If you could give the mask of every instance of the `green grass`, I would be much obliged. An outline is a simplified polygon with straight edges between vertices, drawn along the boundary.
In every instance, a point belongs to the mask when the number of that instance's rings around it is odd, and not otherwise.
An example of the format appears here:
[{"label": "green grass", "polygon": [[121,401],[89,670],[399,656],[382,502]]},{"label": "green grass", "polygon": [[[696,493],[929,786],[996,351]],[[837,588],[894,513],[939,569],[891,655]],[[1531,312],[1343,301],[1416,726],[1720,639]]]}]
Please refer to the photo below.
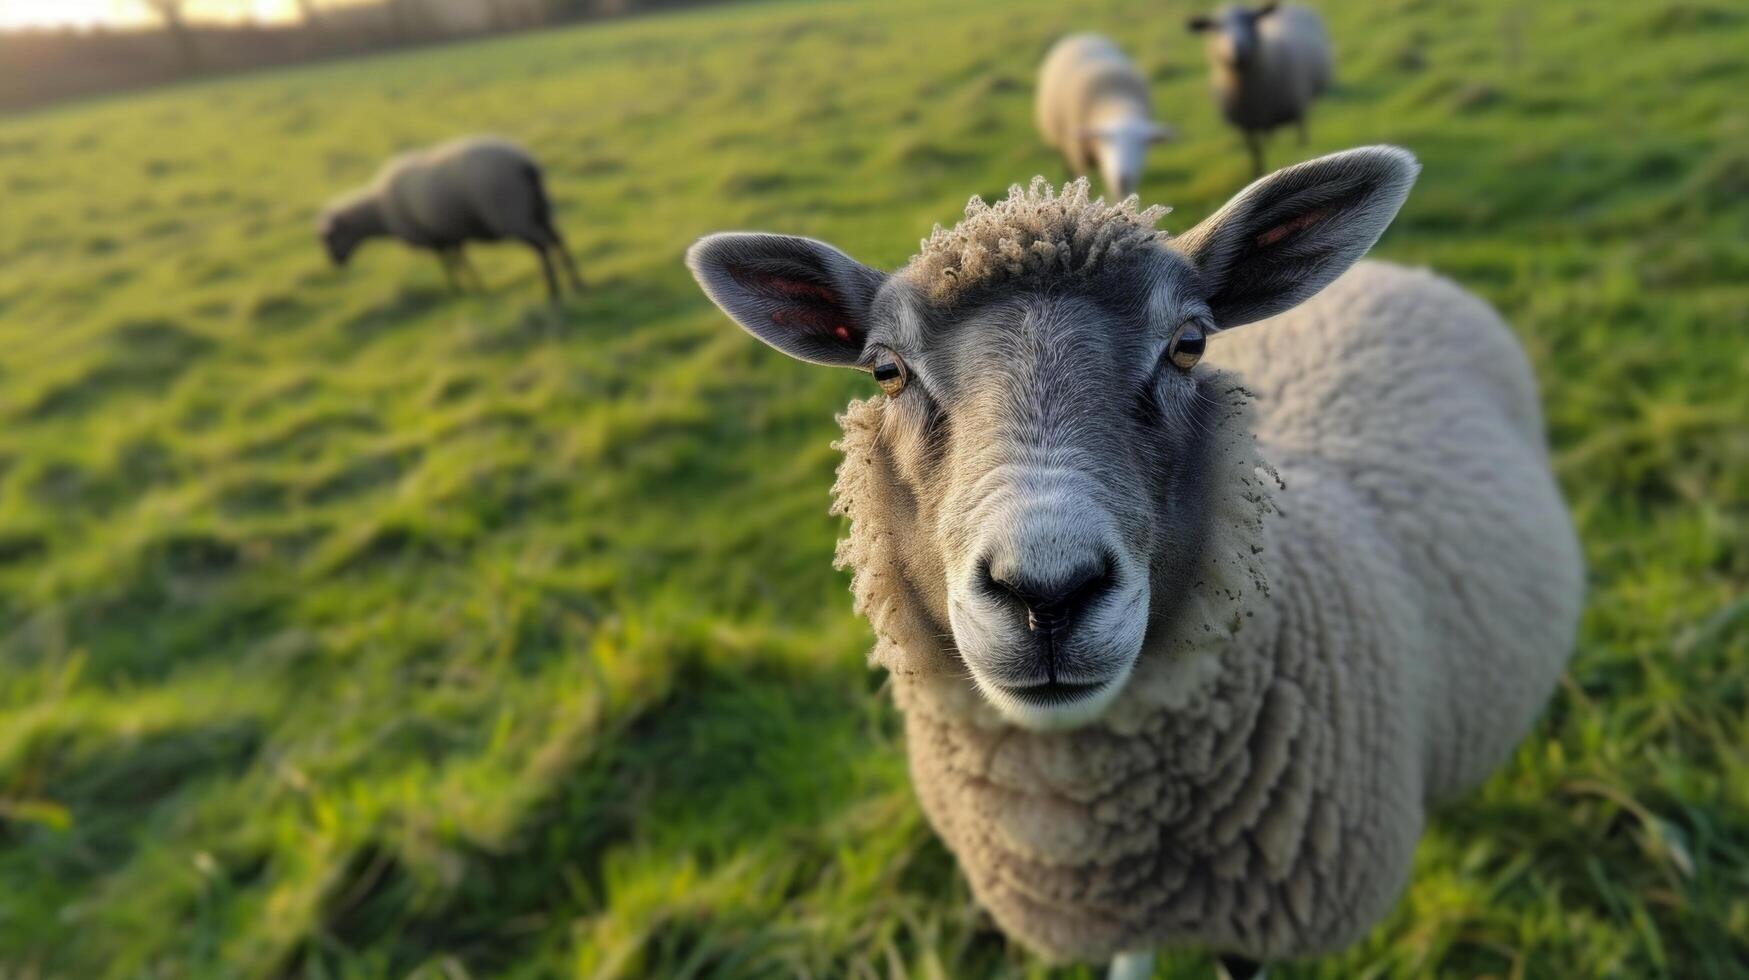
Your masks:
[{"label": "green grass", "polygon": [[[1185,229],[1244,183],[1248,164],[1212,108],[1183,6],[1104,0],[1071,15],[1048,1],[894,2],[735,6],[174,88],[0,120],[0,976],[942,977],[1047,975],[981,916],[910,796],[896,716],[861,659],[869,639],[829,558],[839,526],[826,512],[836,408],[868,386],[860,376],[803,367],[759,347],[708,306],[679,264],[684,245],[708,230],[755,227],[822,236],[889,268],[966,200],[1061,167],[1031,133],[1031,74],[1048,39],[1074,26],[1107,29],[1139,55],[1181,140],[1153,153],[1144,196],[1178,206],[1165,225]],[[1404,902],[1368,941],[1338,959],[1287,965],[1281,977],[1729,977],[1749,972],[1749,85],[1749,12],[1734,4],[1324,1],[1340,51],[1340,90],[1318,109],[1310,148],[1278,139],[1272,163],[1379,140],[1414,148],[1426,171],[1380,254],[1442,269],[1497,304],[1520,333],[1542,378],[1557,467],[1586,543],[1591,597],[1576,658],[1546,718],[1486,788],[1437,817]],[[515,248],[479,252],[490,295],[450,298],[435,261],[378,245],[341,273],[326,268],[311,233],[314,210],[392,151],[474,129],[509,133],[542,155],[591,290],[553,314],[543,308],[534,259]],[[1191,950],[1165,959],[1161,976],[1206,977],[1208,960]]]}]

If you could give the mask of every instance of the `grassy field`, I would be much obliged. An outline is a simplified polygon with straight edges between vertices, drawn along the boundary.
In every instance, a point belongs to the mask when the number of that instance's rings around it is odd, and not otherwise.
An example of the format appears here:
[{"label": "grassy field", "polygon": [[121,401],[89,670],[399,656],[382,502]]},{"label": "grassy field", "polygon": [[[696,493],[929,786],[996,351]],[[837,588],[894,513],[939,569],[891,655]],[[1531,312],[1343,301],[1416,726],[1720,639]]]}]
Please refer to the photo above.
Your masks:
[{"label": "grassy field", "polygon": [[[1061,977],[1007,946],[977,909],[909,793],[896,717],[862,658],[869,640],[829,559],[839,523],[827,515],[835,409],[870,384],[859,375],[806,368],[759,347],[708,306],[679,264],[684,245],[708,230],[749,227],[819,235],[890,268],[967,199],[1061,167],[1031,132],[1031,74],[1047,40],[1071,27],[1106,29],[1139,55],[1181,140],[1154,152],[1143,198],[1177,206],[1166,227],[1188,228],[1246,181],[1245,154],[1215,115],[1182,4],[873,1],[751,4],[188,86],[0,119],[0,977]],[[1340,51],[1340,90],[1318,110],[1310,148],[1277,141],[1273,164],[1365,142],[1398,141],[1425,161],[1423,179],[1379,253],[1445,271],[1498,304],[1521,335],[1542,378],[1557,466],[1587,546],[1591,596],[1577,656],[1545,720],[1485,790],[1438,816],[1399,911],[1341,959],[1287,965],[1281,977],[1728,977],[1749,975],[1749,109],[1749,11],[1730,3],[1322,2]],[[514,248],[479,252],[490,294],[450,297],[435,261],[379,245],[341,273],[327,268],[312,236],[314,210],[392,151],[475,129],[514,135],[542,155],[590,291],[549,312],[532,256]],[[1207,958],[1188,951],[1163,960],[1160,976],[1206,978]]]}]

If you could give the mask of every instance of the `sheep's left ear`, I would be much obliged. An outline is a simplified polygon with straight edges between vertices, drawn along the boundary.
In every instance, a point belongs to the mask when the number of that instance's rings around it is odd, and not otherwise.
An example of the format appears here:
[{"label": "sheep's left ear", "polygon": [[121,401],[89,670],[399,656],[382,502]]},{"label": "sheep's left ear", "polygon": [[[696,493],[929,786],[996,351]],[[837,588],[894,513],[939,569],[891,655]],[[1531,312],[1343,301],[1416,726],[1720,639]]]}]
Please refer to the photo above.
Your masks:
[{"label": "sheep's left ear", "polygon": [[853,366],[860,360],[868,334],[871,306],[887,275],[856,261],[831,245],[807,238],[760,233],[718,233],[702,238],[687,251],[687,264],[707,296],[742,327],[772,347],[801,360],[832,366]]},{"label": "sheep's left ear", "polygon": [[1254,182],[1213,215],[1170,242],[1196,268],[1202,292],[1219,330],[1241,325],[1280,313],[1307,299],[1344,272],[1372,247],[1401,207],[1420,169],[1412,154],[1393,146],[1374,146],[1345,151],[1289,167]]}]

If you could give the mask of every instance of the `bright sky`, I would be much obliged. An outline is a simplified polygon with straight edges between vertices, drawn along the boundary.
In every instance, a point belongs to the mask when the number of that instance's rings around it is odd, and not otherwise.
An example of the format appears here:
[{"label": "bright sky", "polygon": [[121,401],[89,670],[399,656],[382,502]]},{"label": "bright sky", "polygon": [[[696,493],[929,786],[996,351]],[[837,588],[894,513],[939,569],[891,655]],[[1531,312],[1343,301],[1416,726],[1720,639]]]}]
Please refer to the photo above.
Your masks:
[{"label": "bright sky", "polygon": [[[103,26],[130,26],[154,22],[155,18],[143,0],[0,0],[0,30],[15,29],[22,27],[67,26],[84,27]],[[190,19],[275,21],[294,18],[296,11],[295,0],[187,0],[187,12]]]}]

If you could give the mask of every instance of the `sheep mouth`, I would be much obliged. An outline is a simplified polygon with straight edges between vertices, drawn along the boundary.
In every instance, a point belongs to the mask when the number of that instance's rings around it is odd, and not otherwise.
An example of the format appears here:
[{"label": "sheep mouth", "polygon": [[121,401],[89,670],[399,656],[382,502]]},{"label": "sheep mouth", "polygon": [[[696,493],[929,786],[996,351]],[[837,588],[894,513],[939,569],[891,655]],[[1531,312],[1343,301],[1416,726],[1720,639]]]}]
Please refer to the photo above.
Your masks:
[{"label": "sheep mouth", "polygon": [[1053,707],[1077,702],[1105,689],[1110,680],[1091,683],[1079,683],[1053,680],[1034,685],[1021,686],[1011,685],[999,685],[1003,693],[1024,703],[1039,707]]}]

